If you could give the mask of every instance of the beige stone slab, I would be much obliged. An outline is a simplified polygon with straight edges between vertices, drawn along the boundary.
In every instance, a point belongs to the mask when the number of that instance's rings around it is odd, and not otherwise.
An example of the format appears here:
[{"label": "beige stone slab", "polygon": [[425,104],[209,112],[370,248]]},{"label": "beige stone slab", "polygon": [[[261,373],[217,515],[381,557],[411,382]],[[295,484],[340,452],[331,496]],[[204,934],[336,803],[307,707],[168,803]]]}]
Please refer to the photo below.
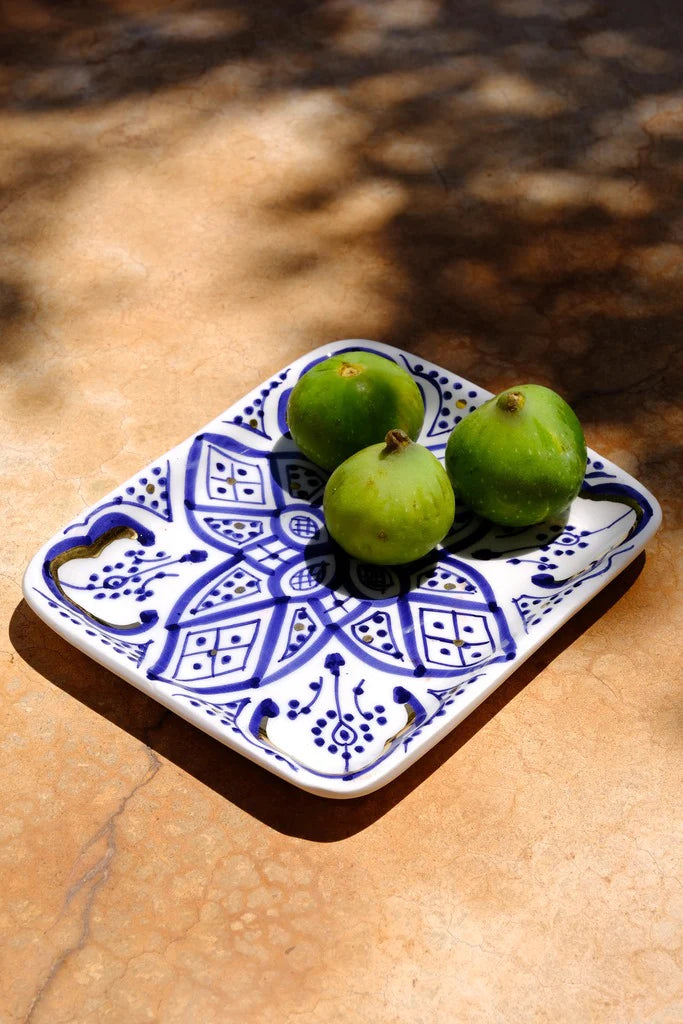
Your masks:
[{"label": "beige stone slab", "polygon": [[[106,5],[6,3],[0,81],[0,358],[2,619],[7,629],[1,647],[0,1022],[317,1024],[356,1021],[494,1024],[677,1024],[683,1019],[680,796],[682,771],[680,554],[683,107],[680,6],[538,0],[406,0],[263,4],[116,0]],[[340,337],[374,337],[413,350],[494,390],[529,379],[555,388],[575,406],[592,447],[643,481],[664,506],[664,526],[644,555],[538,652],[456,731],[399,779],[374,795],[339,805],[295,790],[201,734],[80,654],[42,625],[21,600],[22,571],[37,547],[83,508],[306,350]]]}]

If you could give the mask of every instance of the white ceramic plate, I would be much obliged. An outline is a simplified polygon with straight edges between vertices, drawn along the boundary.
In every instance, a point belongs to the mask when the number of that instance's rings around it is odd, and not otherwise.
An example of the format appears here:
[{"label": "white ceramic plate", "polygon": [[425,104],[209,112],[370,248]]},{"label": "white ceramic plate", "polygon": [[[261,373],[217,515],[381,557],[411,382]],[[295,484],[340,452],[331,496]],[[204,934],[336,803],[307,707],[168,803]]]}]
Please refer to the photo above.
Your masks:
[{"label": "white ceramic plate", "polygon": [[491,395],[477,386],[410,354],[376,342],[348,339],[311,352],[259,387],[202,430],[133,477],[45,544],[31,561],[24,578],[25,600],[48,625],[85,653],[201,729],[299,787],[330,798],[365,795],[393,779],[455,727],[556,630],[631,562],[658,528],[662,515],[654,497],[623,471],[590,451],[584,490],[562,520],[523,530],[493,527],[466,513],[458,514],[451,534],[435,553],[409,567],[381,568],[350,560],[328,539],[320,508],[326,475],[302,456],[286,433],[285,408],[292,385],[313,363],[345,349],[364,348],[395,360],[413,375],[425,398],[426,418],[420,441],[442,458],[452,425]]}]

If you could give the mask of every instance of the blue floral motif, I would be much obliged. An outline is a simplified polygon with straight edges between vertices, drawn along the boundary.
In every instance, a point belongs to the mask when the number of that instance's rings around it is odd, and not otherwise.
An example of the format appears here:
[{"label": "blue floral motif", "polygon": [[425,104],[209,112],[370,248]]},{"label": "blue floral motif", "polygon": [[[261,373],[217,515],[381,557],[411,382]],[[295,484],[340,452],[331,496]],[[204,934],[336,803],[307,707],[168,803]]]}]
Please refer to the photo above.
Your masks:
[{"label": "blue floral motif", "polygon": [[[286,404],[297,375],[290,369],[278,375],[170,457],[151,466],[66,530],[45,555],[39,599],[58,617],[140,673],[148,687],[172,707],[191,707],[216,733],[265,763],[279,762],[291,776],[347,781],[363,776],[388,759],[403,756],[516,657],[520,644],[544,629],[562,603],[633,550],[634,540],[654,514],[646,497],[595,458],[589,459],[584,488],[570,517],[525,530],[501,529],[458,509],[452,532],[434,553],[408,566],[373,566],[352,560],[328,537],[321,507],[327,474],[302,456],[287,433]],[[378,347],[412,373],[424,397],[427,413],[421,440],[441,459],[452,427],[490,395],[453,375],[405,353]],[[320,353],[298,367],[299,375],[326,356]],[[588,517],[585,510],[599,508],[601,514]],[[345,348],[373,347],[355,342]]]},{"label": "blue floral motif", "polygon": [[[199,693],[220,693],[269,684],[305,664],[326,645],[341,645],[363,663],[396,676],[454,675],[483,664],[510,658],[515,643],[485,577],[447,551],[410,566],[393,569],[361,565],[351,560],[328,538],[319,508],[320,495],[309,504],[300,504],[298,490],[291,492],[291,463],[301,464],[301,455],[289,448],[262,452],[226,436],[200,435],[193,444],[185,488],[188,522],[204,541],[206,520],[196,514],[212,509],[206,471],[216,451],[222,452],[218,472],[233,473],[237,460],[263,483],[257,497],[268,494],[262,530],[241,542],[222,536],[219,546],[232,554],[228,561],[217,564],[181,594],[166,623],[168,637],[157,663],[148,670],[155,679],[180,682]],[[217,652],[210,658],[187,659],[187,633],[196,638],[201,628],[206,652]],[[213,500],[218,504],[226,500],[222,493]]]}]

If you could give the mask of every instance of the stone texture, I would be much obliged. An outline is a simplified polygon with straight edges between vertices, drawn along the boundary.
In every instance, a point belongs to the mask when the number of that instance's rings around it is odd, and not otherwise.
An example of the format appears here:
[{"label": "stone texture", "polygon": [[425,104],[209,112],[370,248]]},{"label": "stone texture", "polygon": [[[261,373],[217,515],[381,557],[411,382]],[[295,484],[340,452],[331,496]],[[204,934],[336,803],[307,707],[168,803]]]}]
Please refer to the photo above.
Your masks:
[{"label": "stone texture", "polygon": [[[0,1018],[3,1022],[227,1022],[466,1021],[470,1024],[673,1024],[683,1019],[681,956],[680,454],[683,213],[681,7],[675,3],[526,0],[266,2],[114,0],[105,5],[12,0],[3,7],[0,129],[2,520],[2,742]],[[339,805],[302,794],[224,749],[91,662],[45,628],[20,600],[22,570],[39,544],[82,509],[308,348],[348,336],[379,338],[409,348],[494,390],[529,379],[561,390],[582,419],[590,445],[634,474],[663,502],[665,525],[642,557],[561,631],[458,729],[401,778],[373,796]]]}]

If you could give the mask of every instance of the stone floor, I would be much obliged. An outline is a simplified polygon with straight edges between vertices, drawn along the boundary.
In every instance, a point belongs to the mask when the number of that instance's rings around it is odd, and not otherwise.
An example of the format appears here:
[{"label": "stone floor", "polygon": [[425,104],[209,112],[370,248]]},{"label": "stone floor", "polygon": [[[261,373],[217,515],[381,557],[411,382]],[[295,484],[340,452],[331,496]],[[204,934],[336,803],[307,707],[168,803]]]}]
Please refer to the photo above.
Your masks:
[{"label": "stone floor", "polygon": [[[2,645],[0,1021],[330,1024],[352,1021],[491,1024],[678,1024],[683,1019],[680,809],[682,728],[680,693],[681,330],[683,326],[683,6],[676,0],[410,0],[248,3],[243,0],[108,0],[98,3],[8,0],[0,44],[0,220],[2,615],[10,633]],[[314,798],[280,781],[183,722],[52,634],[21,599],[22,570],[40,545],[83,509],[299,355],[324,342],[343,337],[377,338],[399,345],[494,390],[529,380],[561,391],[583,421],[589,445],[637,477],[662,501],[665,523],[645,554],[563,628],[456,730],[400,778],[372,796],[342,803]]]}]

